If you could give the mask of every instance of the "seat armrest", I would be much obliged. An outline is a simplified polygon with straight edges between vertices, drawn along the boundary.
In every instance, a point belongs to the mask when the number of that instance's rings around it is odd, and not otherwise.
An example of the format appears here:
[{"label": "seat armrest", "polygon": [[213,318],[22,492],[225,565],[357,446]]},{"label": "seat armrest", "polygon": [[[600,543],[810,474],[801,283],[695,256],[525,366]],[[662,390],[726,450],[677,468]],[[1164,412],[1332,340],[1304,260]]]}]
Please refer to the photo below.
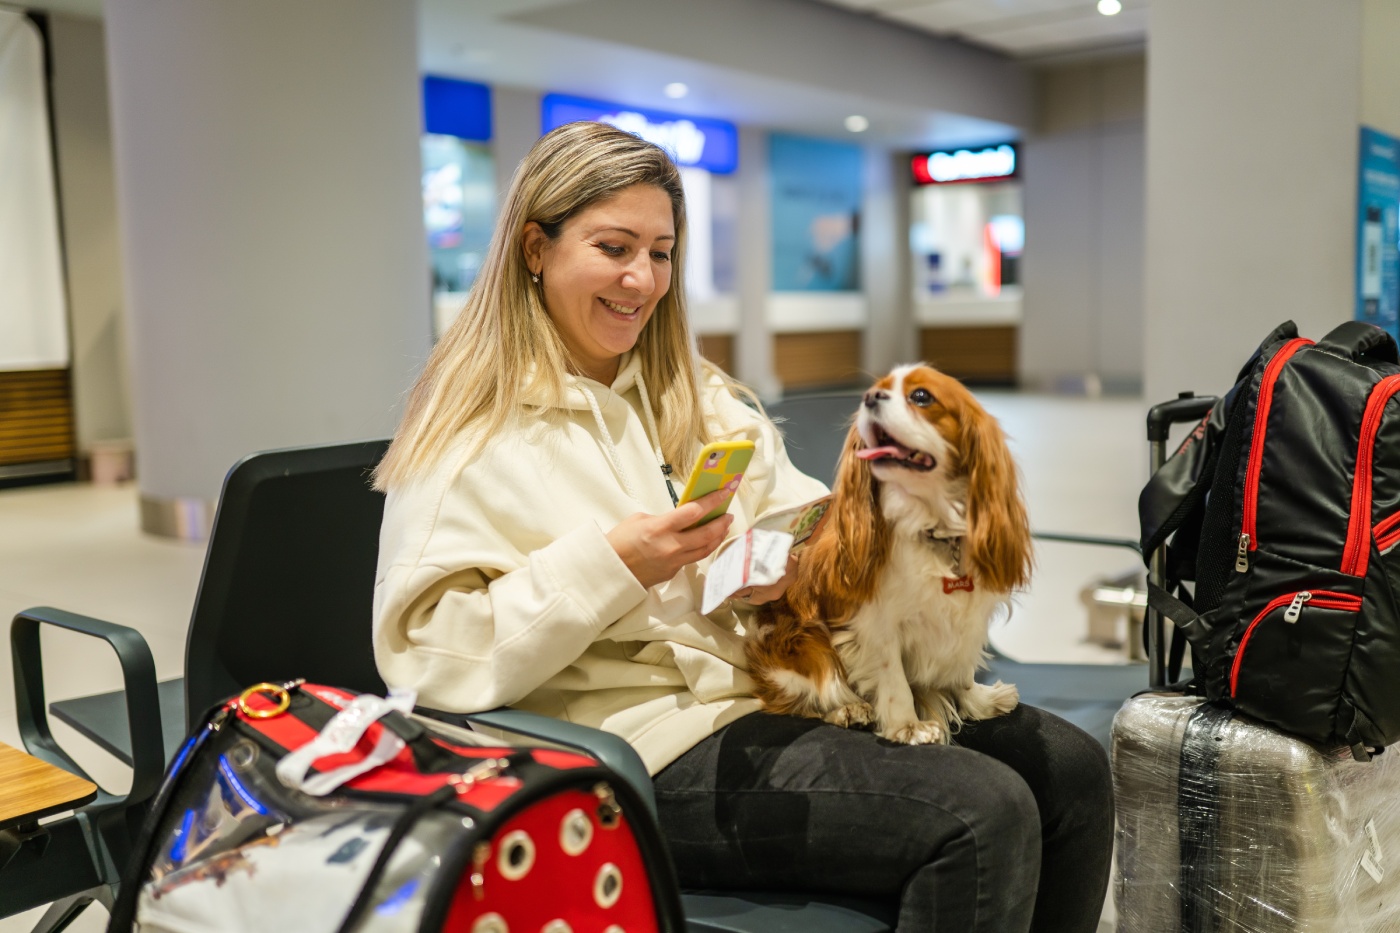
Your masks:
[{"label": "seat armrest", "polygon": [[1032,532],[1032,538],[1038,540],[1089,545],[1107,547],[1115,547],[1131,550],[1140,557],[1142,552],[1141,544],[1135,539],[1055,532]]},{"label": "seat armrest", "polygon": [[642,760],[633,747],[619,736],[605,731],[525,711],[505,708],[477,713],[462,714],[460,718],[467,722],[538,739],[584,752],[596,758],[628,782],[641,797],[654,817],[656,810],[655,794],[650,776]]},{"label": "seat armrest", "polygon": [[159,701],[154,661],[149,647],[139,632],[129,627],[49,607],[36,607],[19,612],[12,621],[11,638],[17,720],[24,746],[33,756],[91,780],[52,737],[46,712],[40,626],[44,624],[95,637],[107,642],[115,650],[122,673],[131,743],[133,773],[131,790],[119,798],[102,791],[97,806],[136,804],[150,797],[158,788],[163,774],[164,760]]}]

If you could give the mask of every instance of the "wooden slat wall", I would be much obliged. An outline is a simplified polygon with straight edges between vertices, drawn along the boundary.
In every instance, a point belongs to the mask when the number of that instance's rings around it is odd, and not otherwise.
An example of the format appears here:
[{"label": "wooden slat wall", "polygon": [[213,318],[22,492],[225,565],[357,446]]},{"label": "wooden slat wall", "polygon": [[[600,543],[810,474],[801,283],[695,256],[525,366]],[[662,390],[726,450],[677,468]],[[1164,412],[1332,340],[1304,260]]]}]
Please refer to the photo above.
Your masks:
[{"label": "wooden slat wall", "polygon": [[700,353],[703,357],[716,365],[727,374],[734,375],[734,348],[735,340],[733,335],[712,334],[701,336],[699,340]]},{"label": "wooden slat wall", "polygon": [[967,381],[989,383],[1015,383],[1017,373],[1017,340],[1018,328],[1014,326],[988,326],[984,327],[938,327],[922,329],[920,335],[921,355],[922,359],[948,374]]},{"label": "wooden slat wall", "polygon": [[861,368],[862,352],[862,334],[859,330],[774,334],[774,364],[775,372],[784,389],[856,385],[867,381]]},{"label": "wooden slat wall", "polygon": [[69,370],[0,371],[0,466],[69,459],[74,457],[73,422]]}]

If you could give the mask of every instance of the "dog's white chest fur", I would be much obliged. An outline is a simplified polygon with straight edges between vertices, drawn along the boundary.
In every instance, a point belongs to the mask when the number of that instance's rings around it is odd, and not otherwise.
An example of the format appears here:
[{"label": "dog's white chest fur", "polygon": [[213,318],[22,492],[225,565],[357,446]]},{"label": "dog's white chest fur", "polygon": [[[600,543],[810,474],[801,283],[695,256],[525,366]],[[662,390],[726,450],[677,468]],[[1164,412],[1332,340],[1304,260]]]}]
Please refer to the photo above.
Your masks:
[{"label": "dog's white chest fur", "polygon": [[863,696],[881,695],[881,681],[889,679],[897,659],[899,672],[910,686],[946,691],[967,688],[983,658],[989,620],[1006,594],[994,594],[978,588],[945,590],[945,582],[964,576],[951,562],[950,550],[922,539],[899,536],[892,544],[892,550],[873,599],[859,610],[851,622],[836,633],[834,641],[852,683]]}]

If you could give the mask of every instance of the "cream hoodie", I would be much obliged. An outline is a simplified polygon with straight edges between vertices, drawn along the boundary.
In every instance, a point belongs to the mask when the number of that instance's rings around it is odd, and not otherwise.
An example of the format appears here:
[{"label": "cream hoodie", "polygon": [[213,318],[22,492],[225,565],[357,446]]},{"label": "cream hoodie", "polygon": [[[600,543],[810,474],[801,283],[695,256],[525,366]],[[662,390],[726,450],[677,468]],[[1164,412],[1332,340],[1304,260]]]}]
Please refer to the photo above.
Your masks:
[{"label": "cream hoodie", "polygon": [[[479,711],[507,705],[605,729],[630,741],[653,774],[725,724],[758,709],[742,650],[748,607],[727,601],[707,617],[698,612],[708,557],[657,587],[643,588],[605,539],[605,533],[633,512],[665,513],[673,508],[659,465],[656,442],[642,413],[638,358],[627,356],[612,387],[568,376],[561,409],[532,409],[523,427],[492,440],[480,454],[468,458],[464,440],[448,451],[431,473],[388,494],[381,534],[375,595],[374,640],[376,662],[387,685],[416,689],[420,704],[448,711]],[[753,439],[757,449],[730,512],[736,517],[729,536],[740,534],[759,516],[825,495],[825,486],[793,468],[772,425],[712,379],[701,394],[706,417],[716,440]],[[676,464],[677,493],[691,464]]]}]

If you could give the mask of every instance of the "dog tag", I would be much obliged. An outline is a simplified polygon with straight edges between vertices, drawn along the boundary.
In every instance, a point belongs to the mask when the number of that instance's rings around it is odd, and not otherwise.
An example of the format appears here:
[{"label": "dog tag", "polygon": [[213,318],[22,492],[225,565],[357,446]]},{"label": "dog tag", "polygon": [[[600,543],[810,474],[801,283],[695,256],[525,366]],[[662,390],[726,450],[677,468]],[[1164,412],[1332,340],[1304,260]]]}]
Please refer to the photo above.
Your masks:
[{"label": "dog tag", "polygon": [[950,577],[943,577],[943,590],[945,594],[951,594],[960,591],[972,592],[974,589],[974,584],[970,575],[964,575],[956,578]]}]

